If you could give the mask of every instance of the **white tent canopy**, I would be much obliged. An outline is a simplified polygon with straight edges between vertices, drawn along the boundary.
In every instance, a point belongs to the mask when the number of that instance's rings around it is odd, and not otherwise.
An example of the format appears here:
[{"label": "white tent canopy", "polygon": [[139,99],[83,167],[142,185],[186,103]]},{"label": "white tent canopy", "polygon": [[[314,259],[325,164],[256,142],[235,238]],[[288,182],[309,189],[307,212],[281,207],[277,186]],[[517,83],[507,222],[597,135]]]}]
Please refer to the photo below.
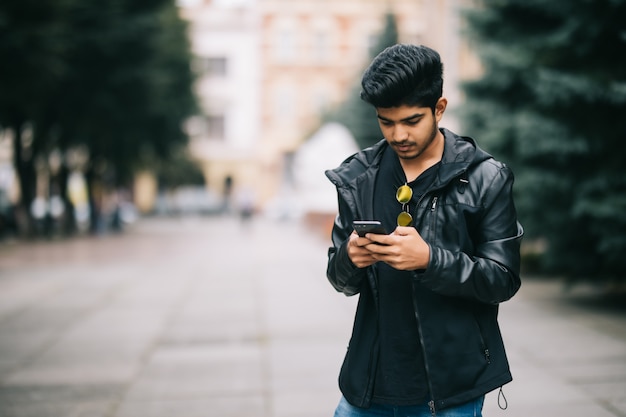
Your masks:
[{"label": "white tent canopy", "polygon": [[346,158],[359,150],[355,140],[347,128],[339,123],[329,123],[324,125],[315,133],[299,148],[294,157],[293,164],[294,186],[299,204],[305,212],[328,213],[335,213],[337,209],[337,200],[335,188],[324,174],[325,170],[335,168]]}]

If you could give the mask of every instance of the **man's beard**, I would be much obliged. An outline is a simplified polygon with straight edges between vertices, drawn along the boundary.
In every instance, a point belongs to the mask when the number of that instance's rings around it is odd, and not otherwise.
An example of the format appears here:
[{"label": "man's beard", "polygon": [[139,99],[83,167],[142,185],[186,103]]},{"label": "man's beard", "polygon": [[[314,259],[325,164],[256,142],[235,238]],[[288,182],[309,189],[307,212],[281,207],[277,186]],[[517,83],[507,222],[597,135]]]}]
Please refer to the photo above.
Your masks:
[{"label": "man's beard", "polygon": [[[402,159],[410,160],[415,159],[421,156],[428,147],[431,146],[438,133],[438,129],[437,124],[435,120],[433,120],[432,128],[431,133],[427,141],[422,144],[422,146],[417,148],[413,153],[409,154],[402,154],[398,153],[398,157]],[[398,142],[397,145],[400,145],[405,142]],[[418,146],[420,145],[414,142],[412,143]]]}]

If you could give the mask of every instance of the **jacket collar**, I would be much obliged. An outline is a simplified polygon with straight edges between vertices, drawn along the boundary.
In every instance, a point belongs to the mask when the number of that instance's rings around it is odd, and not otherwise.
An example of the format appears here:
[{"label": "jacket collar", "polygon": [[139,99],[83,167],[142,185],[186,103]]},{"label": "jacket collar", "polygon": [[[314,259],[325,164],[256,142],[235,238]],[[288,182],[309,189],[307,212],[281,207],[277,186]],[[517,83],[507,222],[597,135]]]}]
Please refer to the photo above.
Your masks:
[{"label": "jacket collar", "polygon": [[[459,176],[471,166],[492,157],[478,147],[475,141],[471,138],[457,135],[445,128],[440,129],[444,135],[445,145],[438,176],[433,184],[435,188],[443,187],[453,179]],[[376,144],[357,153],[348,158],[337,168],[326,172],[327,177],[338,187],[355,187],[357,183],[372,177],[371,170],[377,173],[383,150],[390,147],[384,139]]]}]

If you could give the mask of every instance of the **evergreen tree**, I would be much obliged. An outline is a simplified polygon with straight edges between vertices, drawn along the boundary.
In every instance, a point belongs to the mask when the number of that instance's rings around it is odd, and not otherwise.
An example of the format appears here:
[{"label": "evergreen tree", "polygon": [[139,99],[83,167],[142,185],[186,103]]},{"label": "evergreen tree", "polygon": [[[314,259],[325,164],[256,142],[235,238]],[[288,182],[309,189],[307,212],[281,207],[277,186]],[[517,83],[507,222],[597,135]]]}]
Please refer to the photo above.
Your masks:
[{"label": "evergreen tree", "polygon": [[536,0],[483,0],[480,8],[466,11],[468,34],[482,60],[484,72],[480,78],[464,85],[467,98],[463,112],[466,131],[477,138],[482,146],[513,167],[517,179],[515,189],[520,220],[526,228],[526,242],[540,240],[548,244],[540,262],[544,272],[562,274],[569,278],[623,279],[626,268],[626,182],[622,161],[626,148],[623,138],[626,131],[626,0],[584,0],[548,2]]},{"label": "evergreen tree", "polygon": [[[360,75],[351,90],[347,99],[334,114],[328,116],[325,121],[335,121],[346,126],[354,137],[360,147],[366,147],[374,144],[382,139],[382,135],[377,121],[375,111],[370,104],[366,103],[360,99],[361,86]],[[379,36],[377,42],[369,51],[370,61],[387,47],[394,45],[398,42],[398,36],[395,16],[390,12],[385,15],[385,23],[383,31]]]}]

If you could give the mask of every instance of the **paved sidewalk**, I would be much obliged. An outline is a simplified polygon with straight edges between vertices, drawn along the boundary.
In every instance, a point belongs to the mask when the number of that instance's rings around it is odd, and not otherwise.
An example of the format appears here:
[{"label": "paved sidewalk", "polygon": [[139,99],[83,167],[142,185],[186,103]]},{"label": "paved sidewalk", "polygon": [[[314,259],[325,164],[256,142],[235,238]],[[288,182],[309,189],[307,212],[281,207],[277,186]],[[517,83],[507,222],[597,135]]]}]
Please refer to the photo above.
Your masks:
[{"label": "paved sidewalk", "polygon": [[[246,228],[233,218],[144,219],[123,235],[0,246],[0,417],[296,417],[331,416],[339,397],[336,378],[350,333],[356,300],[336,293],[325,279],[327,240],[318,232],[296,224],[257,220]],[[626,311],[618,302],[596,297],[593,290],[582,287],[565,294],[558,283],[526,279],[518,296],[501,306],[501,322],[515,380],[504,388],[509,408],[504,412],[497,407],[497,392],[487,395],[484,416],[528,417],[555,416],[582,417],[626,417]]]}]

